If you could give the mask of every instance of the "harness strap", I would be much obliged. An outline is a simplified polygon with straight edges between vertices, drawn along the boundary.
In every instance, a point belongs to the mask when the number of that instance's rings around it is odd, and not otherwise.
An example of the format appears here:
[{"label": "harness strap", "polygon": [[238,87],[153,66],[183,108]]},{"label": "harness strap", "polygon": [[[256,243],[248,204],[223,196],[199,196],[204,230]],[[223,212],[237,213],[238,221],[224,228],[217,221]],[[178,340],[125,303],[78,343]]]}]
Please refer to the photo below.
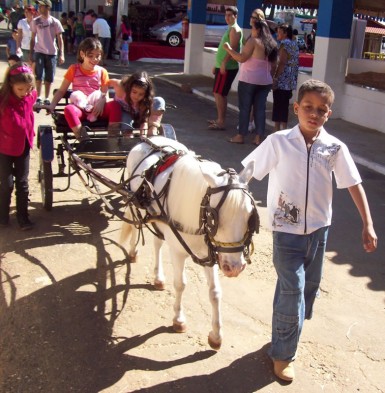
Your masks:
[{"label": "harness strap", "polygon": [[159,174],[163,172],[167,169],[172,165],[181,157],[179,153],[173,153],[173,154],[169,156],[165,159],[161,165],[158,165],[154,174],[154,177],[158,176]]},{"label": "harness strap", "polygon": [[[215,265],[216,259],[210,258],[210,256],[204,258],[200,258],[195,255],[189,247],[175,226],[172,220],[168,219],[167,223],[174,235],[181,244],[186,251],[191,257],[194,262],[202,266],[206,266],[211,267]],[[149,185],[154,196],[154,199],[157,204],[162,216],[167,218],[167,215],[162,204],[161,204],[156,192],[151,183]]]}]

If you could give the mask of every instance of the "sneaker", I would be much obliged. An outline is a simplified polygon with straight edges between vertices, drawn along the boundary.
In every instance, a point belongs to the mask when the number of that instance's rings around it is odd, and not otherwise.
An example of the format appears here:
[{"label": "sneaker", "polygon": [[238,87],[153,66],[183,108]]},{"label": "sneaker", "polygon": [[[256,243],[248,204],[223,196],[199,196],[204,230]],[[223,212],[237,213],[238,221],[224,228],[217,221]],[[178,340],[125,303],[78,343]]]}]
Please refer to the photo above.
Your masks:
[{"label": "sneaker", "polygon": [[43,103],[45,105],[49,106],[51,103],[49,99],[45,99]]},{"label": "sneaker", "polygon": [[34,227],[34,223],[33,223],[28,219],[30,218],[23,218],[25,219],[20,219],[18,220],[19,226],[22,231],[30,230]]},{"label": "sneaker", "polygon": [[89,137],[88,131],[90,131],[90,128],[85,126],[83,126],[80,128],[79,135],[78,134],[77,138],[80,142],[83,141],[90,140],[90,135]]},{"label": "sneaker", "polygon": [[36,105],[42,105],[43,103],[43,101],[41,97],[38,97],[36,101]]}]

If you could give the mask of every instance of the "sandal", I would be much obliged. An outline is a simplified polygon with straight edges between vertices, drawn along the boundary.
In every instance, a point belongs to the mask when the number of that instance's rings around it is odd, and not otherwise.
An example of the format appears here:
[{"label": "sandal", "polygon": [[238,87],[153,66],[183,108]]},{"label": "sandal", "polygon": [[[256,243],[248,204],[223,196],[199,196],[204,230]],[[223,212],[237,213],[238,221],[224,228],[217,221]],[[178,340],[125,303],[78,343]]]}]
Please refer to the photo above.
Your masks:
[{"label": "sandal", "polygon": [[209,130],[215,130],[220,131],[225,130],[225,127],[220,125],[216,122],[211,123],[208,127]]},{"label": "sandal", "polygon": [[236,144],[244,144],[244,140],[242,136],[240,135],[235,135],[235,136],[227,140],[228,142]]}]

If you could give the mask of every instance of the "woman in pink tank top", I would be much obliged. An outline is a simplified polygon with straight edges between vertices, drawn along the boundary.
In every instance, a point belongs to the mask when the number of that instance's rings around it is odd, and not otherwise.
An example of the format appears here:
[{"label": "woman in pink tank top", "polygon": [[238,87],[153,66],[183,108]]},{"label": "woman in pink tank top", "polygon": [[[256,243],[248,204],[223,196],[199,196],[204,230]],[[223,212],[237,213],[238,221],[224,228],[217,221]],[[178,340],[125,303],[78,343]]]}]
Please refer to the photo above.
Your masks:
[{"label": "woman in pink tank top", "polygon": [[274,74],[277,57],[277,44],[272,36],[268,25],[264,19],[262,19],[257,10],[254,10],[250,20],[250,24],[252,29],[251,34],[242,49],[241,54],[232,49],[228,43],[223,44],[225,49],[236,61],[241,62],[238,89],[239,121],[239,133],[228,140],[232,143],[243,143],[248,131],[250,112],[253,107],[256,136],[253,141],[254,145],[259,145],[265,137],[266,107],[266,102],[268,94],[272,87],[272,75]]}]

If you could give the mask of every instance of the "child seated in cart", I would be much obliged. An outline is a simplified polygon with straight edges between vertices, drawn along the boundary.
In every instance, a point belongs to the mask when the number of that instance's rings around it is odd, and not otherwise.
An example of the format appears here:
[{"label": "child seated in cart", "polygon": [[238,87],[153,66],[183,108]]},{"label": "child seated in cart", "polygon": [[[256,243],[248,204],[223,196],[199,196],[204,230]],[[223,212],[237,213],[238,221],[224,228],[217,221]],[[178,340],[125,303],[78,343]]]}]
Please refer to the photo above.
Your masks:
[{"label": "child seated in cart", "polygon": [[102,58],[103,50],[100,40],[90,37],[84,40],[79,44],[77,56],[78,63],[71,65],[64,76],[61,86],[56,92],[50,105],[41,107],[51,112],[54,111],[57,104],[65,95],[71,84],[74,91],[71,95],[70,100],[71,104],[67,105],[64,110],[64,115],[67,122],[76,137],[79,141],[85,141],[90,139],[86,128],[82,125],[81,121],[87,118],[90,122],[99,119],[108,119],[109,127],[113,127],[121,121],[121,108],[118,102],[114,101],[107,102],[106,97],[108,89],[109,76],[106,69],[98,65]]},{"label": "child seated in cart", "polygon": [[[109,80],[109,86],[114,88],[115,92],[114,100],[121,105],[122,113],[122,123],[126,123],[133,129],[139,129],[141,135],[146,135],[148,136],[157,135],[165,109],[165,100],[161,97],[154,97],[154,88],[152,83],[146,72],[135,73],[130,76],[123,76],[122,80],[112,79]],[[127,135],[132,136],[132,132]]]}]

